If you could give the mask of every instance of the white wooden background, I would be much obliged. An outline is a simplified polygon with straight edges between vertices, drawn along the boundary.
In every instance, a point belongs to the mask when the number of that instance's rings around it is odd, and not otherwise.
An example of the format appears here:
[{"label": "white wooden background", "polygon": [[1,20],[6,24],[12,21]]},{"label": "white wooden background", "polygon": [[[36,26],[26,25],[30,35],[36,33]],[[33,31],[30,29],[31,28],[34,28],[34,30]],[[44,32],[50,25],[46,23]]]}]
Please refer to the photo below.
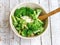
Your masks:
[{"label": "white wooden background", "polygon": [[41,36],[34,39],[26,40],[27,39],[22,39],[15,35],[15,34],[10,27],[9,22],[9,16],[11,11],[14,7],[20,3],[27,2],[32,2],[40,4],[45,10],[47,13],[59,7],[60,7],[60,0],[0,0],[0,45],[60,45],[60,13],[58,13],[53,16],[49,17],[49,20],[48,27],[44,34]]}]

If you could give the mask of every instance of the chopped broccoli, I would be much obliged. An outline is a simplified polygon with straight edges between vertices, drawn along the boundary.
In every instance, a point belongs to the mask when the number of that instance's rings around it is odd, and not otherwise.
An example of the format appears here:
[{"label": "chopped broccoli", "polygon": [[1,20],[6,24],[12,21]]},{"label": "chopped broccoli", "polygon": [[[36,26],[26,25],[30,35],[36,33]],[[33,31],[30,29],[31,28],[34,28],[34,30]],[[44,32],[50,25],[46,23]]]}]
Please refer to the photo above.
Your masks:
[{"label": "chopped broccoli", "polygon": [[[16,9],[13,16],[12,17],[12,21],[14,26],[20,35],[25,36],[23,37],[28,37],[35,36],[37,33],[37,35],[43,32],[44,28],[43,26],[44,24],[40,19],[39,21],[38,16],[41,14],[42,10],[38,8],[34,9],[27,7],[22,7],[17,9]],[[27,23],[26,20],[25,20],[21,17],[26,16],[27,16],[31,18],[33,21],[34,22]],[[29,21],[29,20],[28,19],[28,21]]]},{"label": "chopped broccoli", "polygon": [[29,17],[29,15],[34,13],[34,10],[28,7],[21,7],[20,9],[16,9],[14,13],[15,16],[20,17],[26,15],[28,15]]},{"label": "chopped broccoli", "polygon": [[27,29],[25,29],[23,30],[21,35],[25,37],[27,36]]},{"label": "chopped broccoli", "polygon": [[37,8],[36,10],[35,8],[35,12],[34,15],[35,13],[37,18],[41,13],[42,11],[42,9]]},{"label": "chopped broccoli", "polygon": [[27,33],[29,38],[31,36],[32,36],[33,33],[32,30],[28,29]]}]

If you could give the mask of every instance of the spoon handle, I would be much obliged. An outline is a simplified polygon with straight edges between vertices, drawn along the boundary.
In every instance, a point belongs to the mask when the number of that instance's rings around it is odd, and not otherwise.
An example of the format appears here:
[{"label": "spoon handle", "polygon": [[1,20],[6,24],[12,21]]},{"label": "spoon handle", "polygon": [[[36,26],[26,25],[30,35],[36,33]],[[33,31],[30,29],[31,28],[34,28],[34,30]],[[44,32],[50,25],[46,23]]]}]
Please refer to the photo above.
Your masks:
[{"label": "spoon handle", "polygon": [[56,8],[58,9],[52,11],[47,14],[39,16],[39,19],[42,20],[43,20],[49,17],[50,16],[51,16],[56,13],[59,12],[60,12],[60,8]]}]

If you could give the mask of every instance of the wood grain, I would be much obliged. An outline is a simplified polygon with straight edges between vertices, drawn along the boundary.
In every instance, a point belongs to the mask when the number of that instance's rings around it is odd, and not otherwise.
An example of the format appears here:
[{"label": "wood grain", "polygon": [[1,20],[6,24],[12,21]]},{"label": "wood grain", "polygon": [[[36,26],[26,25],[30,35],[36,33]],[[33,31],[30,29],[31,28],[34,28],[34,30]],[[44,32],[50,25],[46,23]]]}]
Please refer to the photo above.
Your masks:
[{"label": "wood grain", "polygon": [[58,8],[46,14],[39,16],[40,21],[41,20],[44,20],[49,17],[55,14],[60,12],[60,8]]}]

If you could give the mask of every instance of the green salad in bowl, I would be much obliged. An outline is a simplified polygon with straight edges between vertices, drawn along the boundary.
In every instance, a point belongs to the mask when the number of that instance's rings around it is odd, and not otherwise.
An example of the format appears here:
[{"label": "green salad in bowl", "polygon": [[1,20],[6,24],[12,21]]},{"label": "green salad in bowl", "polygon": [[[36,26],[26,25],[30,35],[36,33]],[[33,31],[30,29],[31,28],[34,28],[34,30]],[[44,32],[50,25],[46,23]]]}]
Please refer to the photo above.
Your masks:
[{"label": "green salad in bowl", "polygon": [[39,16],[43,13],[43,9],[41,8],[33,8],[25,6],[23,6],[19,8],[16,8],[13,14],[14,15],[11,15],[12,24],[20,36],[21,35],[23,37],[33,37],[39,35],[45,31],[45,21],[41,21],[38,17]]}]

